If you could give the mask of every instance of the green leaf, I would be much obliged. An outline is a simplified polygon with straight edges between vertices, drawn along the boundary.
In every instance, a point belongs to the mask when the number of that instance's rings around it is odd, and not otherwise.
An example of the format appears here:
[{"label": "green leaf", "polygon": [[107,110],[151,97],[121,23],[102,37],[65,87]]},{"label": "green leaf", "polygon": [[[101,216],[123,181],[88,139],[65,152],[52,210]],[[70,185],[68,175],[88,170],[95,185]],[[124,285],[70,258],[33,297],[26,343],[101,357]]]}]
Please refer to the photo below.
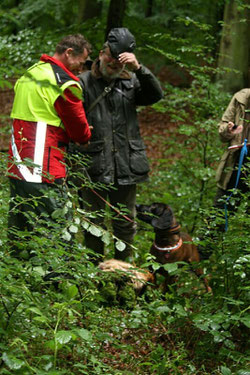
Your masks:
[{"label": "green leaf", "polygon": [[222,375],[231,375],[232,373],[230,369],[226,367],[222,366],[221,366],[220,370]]},{"label": "green leaf", "polygon": [[67,241],[70,241],[72,236],[71,235],[67,230],[65,230],[62,236],[63,239]]},{"label": "green leaf", "polygon": [[247,316],[240,319],[240,320],[243,324],[249,328],[250,328],[250,315],[248,318]]},{"label": "green leaf", "polygon": [[30,311],[35,313],[39,315],[43,315],[41,311],[37,308],[36,307],[32,307],[28,309]]},{"label": "green leaf", "polygon": [[58,208],[60,209],[55,209],[57,210],[53,211],[52,215],[51,215],[53,219],[56,219],[60,217],[64,217],[64,210],[62,208]]},{"label": "green leaf", "polygon": [[19,359],[12,355],[5,352],[4,352],[2,356],[2,359],[9,368],[13,370],[18,370],[23,366],[25,365],[25,362]]},{"label": "green leaf", "polygon": [[[55,342],[54,340],[50,340],[46,342],[45,341],[44,347],[47,348],[48,348],[53,351],[55,350]],[[63,346],[62,345],[58,343],[59,349]]]},{"label": "green leaf", "polygon": [[47,323],[48,321],[48,319],[44,316],[38,316],[34,317],[34,320],[42,323]]},{"label": "green leaf", "polygon": [[69,231],[72,233],[77,233],[78,231],[78,227],[77,226],[72,224],[71,226],[70,224]]},{"label": "green leaf", "polygon": [[76,334],[84,340],[86,341],[90,341],[92,340],[92,336],[90,332],[91,331],[89,331],[86,329],[85,329],[81,328],[83,329],[78,329],[74,331]]},{"label": "green leaf", "polygon": [[168,263],[170,264],[165,264],[163,267],[164,269],[170,273],[176,272],[175,271],[178,269],[178,265],[175,263]]},{"label": "green leaf", "polygon": [[182,305],[178,304],[177,303],[174,307],[177,313],[181,316],[187,316],[187,313],[184,309]]},{"label": "green leaf", "polygon": [[93,235],[97,237],[100,237],[102,235],[102,231],[97,227],[93,225],[91,225],[88,229],[89,232]]},{"label": "green leaf", "polygon": [[82,227],[86,230],[89,228],[90,224],[86,221],[82,221],[81,223]]},{"label": "green leaf", "polygon": [[72,338],[72,332],[70,331],[60,330],[62,331],[58,331],[55,336],[56,341],[60,343],[61,344],[65,344],[69,342]]},{"label": "green leaf", "polygon": [[218,324],[214,322],[212,322],[211,325],[212,330],[219,330],[221,326]]},{"label": "green leaf", "polygon": [[164,305],[166,306],[160,306],[156,308],[156,311],[160,313],[171,312],[171,310],[168,306]]},{"label": "green leaf", "polygon": [[78,217],[76,217],[74,218],[75,224],[79,225],[80,223],[80,218]]},{"label": "green leaf", "polygon": [[46,272],[45,271],[41,266],[36,266],[38,267],[34,267],[33,270],[35,272],[41,276],[45,276]]},{"label": "green leaf", "polygon": [[69,299],[73,299],[78,293],[78,290],[76,286],[74,285],[72,285],[65,289],[66,294]]},{"label": "green leaf", "polygon": [[107,245],[111,244],[110,243],[110,234],[108,232],[104,232],[102,236],[102,241]]},{"label": "green leaf", "polygon": [[44,369],[48,372],[53,366],[53,362],[51,361],[49,361],[44,367]]},{"label": "green leaf", "polygon": [[225,346],[231,349],[234,349],[235,347],[235,345],[231,340],[227,339],[224,341]]},{"label": "green leaf", "polygon": [[157,271],[161,266],[159,263],[153,263],[152,265],[153,271]]},{"label": "green leaf", "polygon": [[115,246],[117,250],[122,251],[126,248],[126,247],[125,243],[120,240],[118,240],[117,242],[116,240]]}]

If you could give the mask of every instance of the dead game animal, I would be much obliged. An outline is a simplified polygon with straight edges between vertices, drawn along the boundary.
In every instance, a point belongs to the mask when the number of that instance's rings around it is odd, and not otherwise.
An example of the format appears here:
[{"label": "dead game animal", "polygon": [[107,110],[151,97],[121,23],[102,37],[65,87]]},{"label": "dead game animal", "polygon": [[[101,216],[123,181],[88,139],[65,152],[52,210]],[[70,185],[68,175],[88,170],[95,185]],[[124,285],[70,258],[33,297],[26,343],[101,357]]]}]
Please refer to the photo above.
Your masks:
[{"label": "dead game animal", "polygon": [[144,288],[148,282],[154,283],[154,277],[152,273],[147,270],[137,268],[137,267],[132,265],[132,264],[122,261],[114,259],[110,259],[100,263],[98,267],[102,270],[106,272],[116,272],[125,273],[126,275],[130,280],[134,288],[137,293],[141,293]]}]

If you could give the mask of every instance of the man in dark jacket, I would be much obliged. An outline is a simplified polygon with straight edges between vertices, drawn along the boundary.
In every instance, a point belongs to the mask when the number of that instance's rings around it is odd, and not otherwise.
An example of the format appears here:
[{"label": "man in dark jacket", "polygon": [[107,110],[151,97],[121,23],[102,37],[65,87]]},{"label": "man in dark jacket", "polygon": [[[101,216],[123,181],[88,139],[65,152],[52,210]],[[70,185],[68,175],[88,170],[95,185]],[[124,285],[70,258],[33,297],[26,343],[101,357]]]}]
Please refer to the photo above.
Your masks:
[{"label": "man in dark jacket", "polygon": [[[115,248],[115,258],[125,260],[131,253],[131,244],[136,231],[135,216],[136,184],[148,179],[149,167],[145,151],[145,147],[140,135],[139,125],[137,120],[136,105],[150,105],[158,101],[164,96],[159,83],[153,74],[145,67],[139,63],[133,51],[135,47],[135,38],[126,28],[116,28],[111,30],[97,60],[93,63],[91,71],[83,73],[79,76],[83,90],[84,106],[89,124],[93,127],[91,140],[87,147],[83,149],[83,154],[89,158],[88,166],[88,172],[93,182],[99,182],[105,185],[103,189],[98,189],[98,194],[119,210],[123,207],[127,209],[127,215],[130,220],[124,219],[121,215],[117,217],[115,210],[112,222],[114,236],[126,244],[126,248],[122,252]],[[80,196],[85,207],[92,211],[99,211],[105,209],[105,201],[100,198],[89,189],[80,188]],[[89,232],[85,232],[86,246],[103,256],[104,250],[104,244],[100,238],[94,236]],[[102,226],[104,218],[99,217],[94,221]]]}]

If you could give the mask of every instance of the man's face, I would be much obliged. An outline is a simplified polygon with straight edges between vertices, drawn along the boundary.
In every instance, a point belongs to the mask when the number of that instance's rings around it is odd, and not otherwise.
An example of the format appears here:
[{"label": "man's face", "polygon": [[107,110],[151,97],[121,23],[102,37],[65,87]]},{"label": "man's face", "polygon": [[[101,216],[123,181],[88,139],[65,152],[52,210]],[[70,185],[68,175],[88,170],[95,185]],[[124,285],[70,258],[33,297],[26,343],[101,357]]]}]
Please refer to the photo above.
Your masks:
[{"label": "man's face", "polygon": [[100,51],[99,57],[100,63],[100,70],[102,74],[105,78],[112,79],[119,77],[120,73],[124,70],[125,66],[125,64],[120,63],[119,60],[113,57],[112,56],[109,48],[108,47],[104,50]]},{"label": "man's face", "polygon": [[66,52],[66,60],[64,65],[65,65],[67,69],[76,74],[82,70],[82,67],[88,57],[88,52],[85,48],[82,54],[76,55],[73,54],[73,51],[70,47]]}]

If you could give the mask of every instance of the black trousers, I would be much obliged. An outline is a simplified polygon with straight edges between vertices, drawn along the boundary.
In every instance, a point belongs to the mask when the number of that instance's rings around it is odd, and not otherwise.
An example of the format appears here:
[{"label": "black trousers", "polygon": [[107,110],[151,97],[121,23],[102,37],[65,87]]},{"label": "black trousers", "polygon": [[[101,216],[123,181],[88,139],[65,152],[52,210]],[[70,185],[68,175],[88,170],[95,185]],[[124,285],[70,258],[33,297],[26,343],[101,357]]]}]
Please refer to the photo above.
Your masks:
[{"label": "black trousers", "polygon": [[[52,184],[42,183],[34,183],[10,178],[10,197],[8,217],[8,236],[11,254],[15,256],[29,258],[32,254],[32,245],[30,244],[30,240],[35,233],[37,229],[43,227],[44,231],[44,235],[49,237],[53,225],[60,227],[65,219],[66,218],[59,215],[57,219],[54,219],[52,214],[58,209],[63,209],[67,201],[66,187],[61,179]],[[20,239],[20,231],[26,234]],[[41,229],[39,233],[41,234]]]}]

